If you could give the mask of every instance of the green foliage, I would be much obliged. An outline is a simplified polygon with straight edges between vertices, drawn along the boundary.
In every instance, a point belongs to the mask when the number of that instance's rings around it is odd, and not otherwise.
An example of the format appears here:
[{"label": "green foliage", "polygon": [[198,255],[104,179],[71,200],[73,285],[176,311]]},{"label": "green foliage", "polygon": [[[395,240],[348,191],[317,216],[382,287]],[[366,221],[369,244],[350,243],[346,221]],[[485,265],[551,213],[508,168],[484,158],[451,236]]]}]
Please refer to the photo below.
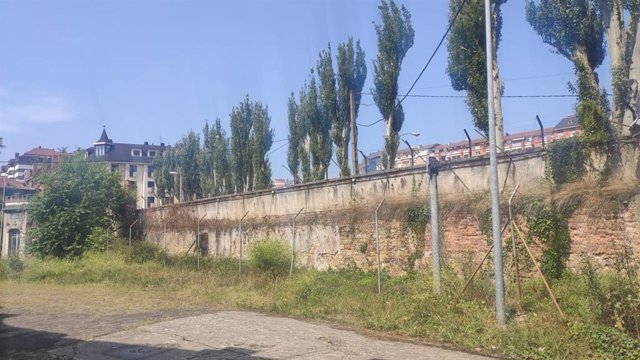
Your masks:
[{"label": "green foliage", "polygon": [[552,279],[559,279],[563,274],[566,269],[566,261],[568,260],[570,253],[571,242],[567,217],[557,212],[554,207],[546,206],[540,201],[534,200],[530,205],[530,210],[526,213],[527,221],[528,236],[537,238],[543,244],[543,252],[540,261],[540,266],[543,273],[548,277]]},{"label": "green foliage", "polygon": [[331,124],[325,122],[326,118],[322,116],[320,100],[313,69],[310,70],[309,83],[306,82],[300,94],[300,102],[299,111],[300,121],[306,130],[308,144],[301,148],[300,156],[301,158],[303,180],[306,182],[313,180],[321,180],[326,178],[326,170],[329,166],[331,149],[326,149],[331,147],[330,130]]},{"label": "green foliage", "polygon": [[175,151],[171,148],[167,148],[163,153],[162,156],[155,157],[153,161],[154,173],[154,177],[156,184],[156,192],[159,198],[161,198],[163,203],[173,201],[174,198],[178,196],[179,189],[176,191],[179,185],[177,179],[170,173],[177,170],[177,160],[175,155]]},{"label": "green foliage", "polygon": [[336,121],[332,125],[332,130],[331,135],[336,148],[337,156],[341,171],[340,176],[349,176],[350,174],[348,155],[349,153],[348,145],[352,136],[357,136],[357,134],[351,134],[350,123],[351,116],[350,101],[350,92],[353,92],[354,108],[354,118],[357,118],[362,95],[362,89],[366,79],[367,71],[364,52],[360,46],[360,42],[357,40],[355,50],[351,36],[347,42],[338,45],[338,53],[336,57],[338,69],[337,75],[338,91],[337,99],[338,101],[338,110]]},{"label": "green foliage", "polygon": [[86,241],[89,249],[94,251],[101,252],[106,251],[115,247],[119,238],[112,232],[107,229],[100,227],[94,227],[91,231]]},{"label": "green foliage", "polygon": [[252,245],[249,252],[249,263],[252,268],[260,273],[268,274],[274,278],[281,277],[289,273],[291,262],[291,248],[287,245],[280,241],[272,240],[261,240]]},{"label": "green foliage", "polygon": [[577,107],[577,115],[583,131],[583,140],[586,146],[590,148],[603,149],[612,141],[612,130],[606,114],[603,111],[601,106],[593,100],[586,100],[579,103]]},{"label": "green foliage", "polygon": [[640,339],[640,281],[638,277],[639,262],[633,255],[633,251],[628,244],[617,256],[613,272],[605,274],[600,273],[589,257],[583,257],[581,264],[581,271],[585,278],[589,290],[588,295],[593,310],[599,323],[616,328]]},{"label": "green foliage", "polygon": [[91,247],[87,239],[95,227],[114,230],[130,223],[135,205],[134,195],[122,188],[118,175],[109,171],[104,164],[90,163],[75,159],[61,163],[52,171],[41,175],[38,180],[44,190],[34,197],[29,205],[29,213],[34,225],[28,234],[31,244],[28,251],[42,258],[51,257],[78,257]]},{"label": "green foliage", "polygon": [[407,208],[405,214],[405,220],[407,225],[411,230],[415,237],[415,252],[409,255],[408,262],[408,268],[413,269],[417,260],[423,256],[424,240],[426,228],[427,225],[430,221],[430,207],[428,204],[420,205],[415,204]]},{"label": "green foliage", "polygon": [[17,256],[9,256],[6,260],[6,265],[5,263],[6,268],[9,273],[17,273],[22,272],[24,268],[24,264],[22,260]]},{"label": "green foliage", "polygon": [[230,115],[231,136],[230,147],[231,170],[233,174],[234,187],[236,192],[250,191],[256,189],[263,189],[271,186],[271,168],[266,155],[273,143],[273,131],[270,127],[270,117],[268,113],[268,108],[261,103],[251,101],[247,95],[238,107],[234,107]]},{"label": "green foliage", "polygon": [[[561,322],[539,279],[523,279],[526,314],[507,322],[506,329],[496,327],[493,299],[492,272],[480,272],[474,290],[458,297],[464,280],[449,272],[445,272],[443,295],[437,296],[432,294],[432,281],[428,273],[411,272],[394,278],[383,272],[382,294],[376,294],[376,273],[359,270],[300,270],[292,278],[276,281],[257,272],[243,272],[242,277],[237,274],[237,259],[208,257],[200,259],[200,268],[195,257],[182,255],[169,257],[165,268],[159,260],[129,264],[124,253],[112,255],[90,253],[74,261],[33,259],[27,262],[24,271],[12,276],[11,281],[18,284],[22,281],[59,284],[94,284],[86,290],[102,286],[110,290],[144,290],[144,297],[160,297],[169,306],[211,306],[229,309],[254,310],[293,316],[299,318],[323,319],[357,329],[371,329],[396,335],[411,336],[420,341],[434,342],[465,350],[519,359],[636,359],[639,355],[640,341],[593,318],[591,307],[585,306],[591,295],[583,274],[568,274],[554,283],[554,288],[569,319],[568,325]],[[610,272],[597,273],[597,280],[610,279]],[[158,302],[152,301],[150,306],[156,306]]]},{"label": "green foliage", "polygon": [[222,127],[220,119],[218,117],[212,127],[207,123],[203,129],[203,144],[201,162],[201,183],[202,195],[206,197],[230,193],[232,189],[231,175],[229,163],[229,140],[226,135],[225,131]]},{"label": "green foliage", "polygon": [[604,45],[604,30],[602,22],[598,15],[598,9],[595,1],[575,0],[540,0],[537,5],[535,1],[527,0],[526,5],[526,14],[527,20],[545,43],[549,44],[560,54],[572,61],[577,50],[581,48],[586,52],[592,68],[599,66],[604,59],[606,52]]},{"label": "green foliage", "polygon": [[585,173],[585,164],[587,157],[581,138],[577,137],[569,138],[555,141],[547,147],[544,155],[546,178],[557,184],[562,184],[572,182],[581,178]]},{"label": "green foliage", "polygon": [[271,168],[267,154],[273,143],[274,130],[270,128],[271,119],[268,113],[268,108],[259,102],[254,102],[252,112],[253,123],[250,140],[253,173],[254,178],[253,183],[253,190],[257,190],[266,189],[271,187]]},{"label": "green foliage", "polygon": [[[200,165],[201,152],[200,145],[200,136],[193,131],[189,131],[173,148],[177,170],[182,175],[182,190],[184,194],[182,201],[189,199],[194,199],[202,196]],[[181,190],[176,188],[175,192],[177,193]],[[179,182],[173,182],[179,187]]]},{"label": "green foliage", "polygon": [[[488,127],[486,65],[484,6],[484,0],[471,0],[466,2],[448,36],[448,60],[447,73],[450,78],[452,86],[456,91],[467,91],[466,104],[473,118],[475,127],[488,135]],[[491,1],[492,7],[492,29],[495,42],[494,54],[496,55],[501,38],[502,19],[501,6],[507,0]],[[451,0],[449,7],[449,21],[451,21],[462,4],[462,0]]]},{"label": "green foliage", "polygon": [[326,171],[330,164],[333,150],[331,139],[331,130],[332,124],[337,122],[337,105],[336,82],[332,62],[331,48],[328,45],[328,49],[320,52],[317,64],[317,74],[319,82],[318,91],[319,93],[318,98],[319,116],[317,122],[311,122],[311,140],[312,158],[314,165],[314,176],[316,180],[323,179],[327,177]]},{"label": "green foliage", "polygon": [[388,159],[386,168],[393,168],[398,145],[397,135],[402,126],[404,118],[401,104],[396,104],[398,95],[398,78],[400,73],[402,61],[414,42],[414,30],[411,24],[411,16],[409,12],[404,6],[398,7],[394,0],[387,1],[382,0],[378,7],[382,23],[374,25],[377,35],[378,53],[373,65],[374,75],[374,86],[372,90],[374,101],[387,124],[387,134],[385,138],[385,149]]},{"label": "green foliage", "polygon": [[293,178],[294,183],[299,183],[300,159],[300,155],[299,151],[301,144],[304,140],[302,126],[298,119],[298,106],[293,91],[288,100],[288,119],[289,135],[288,140],[289,142],[287,160],[288,166]]}]

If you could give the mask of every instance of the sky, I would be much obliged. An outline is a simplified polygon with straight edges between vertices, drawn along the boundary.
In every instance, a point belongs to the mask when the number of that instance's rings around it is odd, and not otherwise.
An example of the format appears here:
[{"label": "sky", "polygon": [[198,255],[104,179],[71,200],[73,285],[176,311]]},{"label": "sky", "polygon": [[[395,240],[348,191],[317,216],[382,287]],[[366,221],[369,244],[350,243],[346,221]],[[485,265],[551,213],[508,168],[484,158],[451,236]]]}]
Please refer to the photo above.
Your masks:
[{"label": "sky", "polygon": [[[99,137],[104,125],[113,142],[174,144],[191,129],[200,133],[205,123],[219,118],[228,131],[229,113],[245,96],[268,105],[276,140],[269,155],[274,178],[292,178],[285,169],[287,149],[287,101],[291,92],[297,94],[315,65],[320,51],[330,43],[333,49],[350,37],[359,39],[366,54],[368,75],[363,91],[368,92],[373,85],[372,62],[377,52],[374,22],[380,22],[376,0],[175,1],[0,1],[0,134],[6,147],[0,155],[0,163],[38,146],[73,149],[90,147]],[[575,80],[571,62],[551,51],[525,20],[524,0],[510,0],[503,7],[504,23],[498,61],[506,95],[546,95],[569,94],[567,83]],[[462,98],[410,98],[404,100],[405,120],[401,133],[416,132],[421,136],[405,138],[412,144],[447,143],[465,139],[464,128],[474,135],[472,120]],[[426,63],[448,26],[448,0],[406,0],[400,2],[410,11],[415,32],[414,44],[404,60],[399,81],[400,93],[407,91]],[[575,98],[503,98],[505,131],[510,133],[538,128],[534,116],[539,115],[545,127],[553,125],[574,112]],[[445,42],[411,93],[419,95],[466,95],[452,89],[446,72],[447,52]],[[383,148],[384,126],[382,122],[370,127],[359,126],[359,148],[366,154]],[[381,118],[371,96],[363,95],[358,124],[369,124]],[[607,60],[599,69],[602,86],[609,88],[609,68]],[[337,176],[335,165],[330,171],[330,176]]]}]

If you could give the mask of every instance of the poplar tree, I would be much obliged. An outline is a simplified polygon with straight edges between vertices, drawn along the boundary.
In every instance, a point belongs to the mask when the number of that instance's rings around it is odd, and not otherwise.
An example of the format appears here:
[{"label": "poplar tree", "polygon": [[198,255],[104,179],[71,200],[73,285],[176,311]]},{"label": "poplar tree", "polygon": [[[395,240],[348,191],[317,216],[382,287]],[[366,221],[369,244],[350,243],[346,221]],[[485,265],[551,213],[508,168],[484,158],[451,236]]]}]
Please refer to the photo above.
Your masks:
[{"label": "poplar tree", "polygon": [[398,91],[398,79],[402,62],[408,50],[413,46],[414,38],[414,31],[411,24],[411,15],[403,5],[399,8],[393,0],[387,2],[382,0],[378,7],[382,21],[382,24],[374,24],[378,40],[378,52],[377,57],[373,64],[374,78],[373,98],[382,115],[386,122],[385,153],[383,160],[386,169],[394,168],[399,139],[398,134],[402,127],[404,116],[402,105],[397,101]]},{"label": "poplar tree", "polygon": [[338,108],[335,73],[333,67],[331,49],[330,44],[327,49],[320,52],[317,64],[317,69],[319,81],[319,99],[320,120],[317,124],[317,156],[321,164],[315,176],[317,180],[328,177],[327,172],[331,159],[333,151],[331,135],[331,127],[338,122]]},{"label": "poplar tree", "polygon": [[252,112],[251,116],[253,120],[250,139],[251,158],[253,174],[253,186],[252,190],[259,190],[271,187],[271,169],[267,154],[273,143],[273,129],[270,128],[271,119],[268,113],[268,108],[259,102],[255,102],[252,107]]},{"label": "poplar tree", "polygon": [[294,183],[298,183],[298,176],[300,168],[300,159],[299,148],[302,141],[303,141],[300,126],[298,119],[298,106],[293,91],[288,100],[288,118],[289,134],[288,141],[289,141],[288,148],[288,154],[287,161],[289,169],[293,178]]},{"label": "poplar tree", "polygon": [[[338,111],[336,121],[332,125],[332,137],[336,147],[336,153],[338,161],[340,165],[341,176],[350,176],[349,163],[349,145],[351,138],[357,145],[357,133],[351,134],[351,114],[350,97],[353,93],[354,109],[354,118],[357,118],[362,95],[362,90],[367,74],[367,69],[365,61],[365,54],[357,40],[355,50],[354,49],[353,38],[350,37],[347,42],[339,45],[337,56]],[[357,154],[352,154],[355,158],[357,162]]]},{"label": "poplar tree", "polygon": [[[195,199],[202,196],[200,169],[201,154],[200,149],[200,136],[191,130],[174,146],[175,165],[176,169],[182,176],[182,189],[185,198],[181,201],[188,199]],[[174,182],[174,186],[180,186],[179,179]],[[176,193],[179,193],[181,189],[176,189]]]},{"label": "poplar tree", "polygon": [[249,191],[252,187],[253,174],[252,171],[252,160],[250,142],[251,129],[253,124],[252,113],[252,107],[247,95],[244,100],[237,107],[233,107],[230,116],[231,140],[230,148],[231,154],[231,165],[233,176],[234,189],[236,193]]},{"label": "poplar tree", "polygon": [[542,0],[537,3],[533,1],[528,0],[526,4],[526,15],[528,21],[544,42],[552,46],[556,52],[573,62],[577,80],[574,88],[578,95],[579,102],[576,108],[579,122],[584,133],[583,138],[589,146],[598,147],[608,144],[612,136],[607,114],[608,110],[608,101],[600,89],[597,75],[595,69],[602,64],[605,56],[604,37],[604,27],[598,12],[598,8],[594,1],[586,0]]},{"label": "poplar tree", "polygon": [[620,131],[624,134],[629,134],[629,125],[640,116],[638,112],[640,106],[639,89],[640,79],[640,29],[639,25],[640,19],[640,0],[597,0],[602,23],[607,37],[607,43],[610,62],[611,83],[613,93],[612,110],[611,108],[612,119],[619,124]]},{"label": "poplar tree", "polygon": [[[447,72],[454,90],[467,92],[466,104],[472,116],[475,128],[488,135],[488,114],[487,91],[485,19],[484,14],[484,0],[467,0],[454,23],[448,36],[448,61]],[[499,148],[504,148],[504,137],[501,98],[504,89],[501,85],[497,57],[497,51],[501,38],[502,20],[501,7],[507,0],[491,0],[492,26],[492,48],[493,58],[492,69],[496,132],[496,142]],[[449,21],[451,22],[462,5],[463,0],[450,0]]]}]

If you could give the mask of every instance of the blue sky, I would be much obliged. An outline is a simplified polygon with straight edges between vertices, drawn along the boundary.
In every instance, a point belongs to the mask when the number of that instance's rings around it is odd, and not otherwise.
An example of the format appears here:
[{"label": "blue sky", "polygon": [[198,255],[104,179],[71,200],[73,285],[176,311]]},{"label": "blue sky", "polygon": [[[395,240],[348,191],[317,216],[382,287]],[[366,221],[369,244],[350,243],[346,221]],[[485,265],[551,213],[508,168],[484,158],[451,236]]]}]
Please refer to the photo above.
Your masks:
[{"label": "blue sky", "polygon": [[[206,121],[219,117],[227,128],[230,110],[246,95],[268,105],[276,140],[287,138],[287,100],[290,93],[301,88],[317,58],[318,52],[331,42],[333,50],[350,36],[360,40],[366,54],[369,74],[364,91],[372,87],[372,61],[377,51],[373,22],[378,22],[377,1],[354,0],[276,1],[2,1],[0,6],[0,133],[6,146],[0,157],[1,162],[37,146],[72,149],[89,147],[99,137],[103,124],[114,142],[144,142],[173,144],[190,129],[200,132]],[[506,95],[568,94],[567,82],[574,79],[571,63],[550,50],[524,19],[524,1],[512,0],[503,6],[504,20],[503,36],[498,58]],[[471,118],[462,99],[407,98],[404,103],[406,117],[403,132],[421,132],[420,136],[409,141],[416,144],[445,143],[464,139],[463,128],[472,129]],[[411,11],[416,40],[404,61],[399,86],[406,91],[419,73],[447,27],[448,0],[411,1],[400,1]],[[547,127],[573,112],[574,99],[509,98],[503,100],[505,131],[512,132],[537,128],[534,115],[539,115]],[[415,88],[413,94],[442,95],[464,95],[453,90],[445,72],[447,53],[444,45]],[[369,128],[360,127],[359,147],[367,154],[383,147],[384,122]],[[369,123],[379,119],[380,115],[371,97],[364,95],[358,123]],[[270,154],[274,177],[290,177],[282,166],[286,161],[286,146]],[[608,63],[599,68],[602,85],[608,88],[609,76]],[[285,143],[275,142],[272,151]]]}]

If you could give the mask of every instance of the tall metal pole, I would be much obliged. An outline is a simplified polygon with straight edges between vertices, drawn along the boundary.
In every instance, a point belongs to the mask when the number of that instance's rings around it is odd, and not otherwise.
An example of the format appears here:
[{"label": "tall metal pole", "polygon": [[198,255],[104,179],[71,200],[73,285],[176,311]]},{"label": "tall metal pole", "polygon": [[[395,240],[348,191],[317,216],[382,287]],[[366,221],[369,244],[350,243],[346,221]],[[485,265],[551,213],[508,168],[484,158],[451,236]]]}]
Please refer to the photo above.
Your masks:
[{"label": "tall metal pole", "polygon": [[375,213],[375,223],[376,241],[376,245],[377,267],[377,284],[378,294],[382,293],[381,292],[381,268],[380,251],[379,228],[378,215],[378,211],[381,206],[384,203],[385,199],[383,199],[376,208]]},{"label": "tall metal pole", "polygon": [[243,237],[242,222],[244,218],[248,215],[249,211],[247,211],[240,220],[239,225],[239,234],[240,238],[239,245],[239,265],[238,263],[239,269],[239,274],[241,274],[242,267],[243,251]]},{"label": "tall metal pole", "polygon": [[361,150],[357,150],[362,154],[364,161],[364,171],[362,172],[367,173],[368,163],[368,158]]},{"label": "tall metal pole", "polygon": [[292,250],[291,257],[290,272],[289,276],[291,277],[292,276],[295,262],[296,240],[296,219],[299,215],[304,209],[303,207],[294,217],[292,221]]},{"label": "tall metal pole", "polygon": [[429,175],[430,193],[431,224],[432,250],[432,263],[433,289],[435,294],[441,294],[441,261],[440,257],[441,253],[440,245],[439,224],[438,201],[438,195],[437,182],[438,168],[437,161],[434,157],[430,157],[427,163],[427,171]]},{"label": "tall metal pole", "polygon": [[128,256],[129,262],[131,261],[131,257],[132,239],[132,227],[140,220],[138,219],[137,219],[130,225],[129,230],[129,239]]},{"label": "tall metal pole", "polygon": [[1,251],[3,247],[4,243],[3,244],[4,238],[4,214],[6,198],[6,188],[8,177],[4,175],[3,180],[3,184],[2,203],[1,214],[0,233],[0,258],[1,256]]},{"label": "tall metal pole", "polygon": [[486,65],[487,91],[489,131],[490,161],[490,183],[492,218],[492,224],[494,259],[495,285],[496,318],[498,326],[505,326],[505,321],[504,284],[502,250],[502,243],[500,229],[499,193],[497,160],[496,137],[495,118],[492,64],[493,66],[493,44],[491,8],[491,0],[485,0],[485,13]]}]

